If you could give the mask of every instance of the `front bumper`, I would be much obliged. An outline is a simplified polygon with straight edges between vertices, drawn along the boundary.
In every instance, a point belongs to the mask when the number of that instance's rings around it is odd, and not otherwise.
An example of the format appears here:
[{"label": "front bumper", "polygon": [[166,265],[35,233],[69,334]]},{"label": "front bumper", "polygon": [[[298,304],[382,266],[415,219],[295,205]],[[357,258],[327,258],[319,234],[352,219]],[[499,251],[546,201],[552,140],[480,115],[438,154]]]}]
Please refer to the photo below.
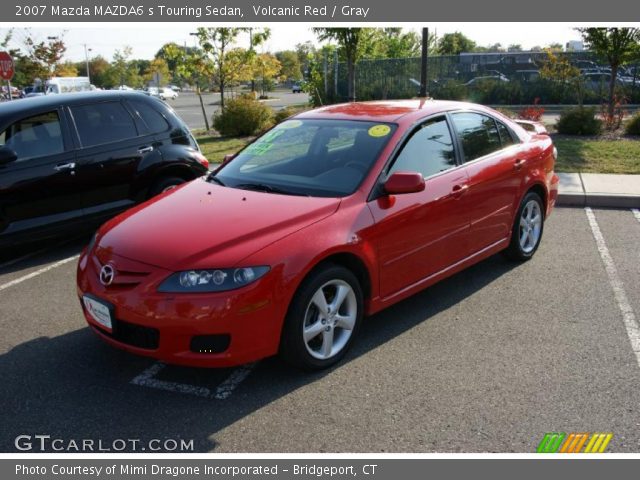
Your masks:
[{"label": "front bumper", "polygon": [[[157,293],[157,285],[173,272],[98,250],[96,255],[83,253],[78,264],[77,279],[77,291],[87,322],[102,339],[113,346],[136,354],[151,357],[166,363],[198,367],[227,367],[247,363],[275,354],[278,349],[281,330],[287,303],[280,298],[275,272],[270,272],[255,283],[237,290],[215,293],[183,294]],[[113,332],[109,332],[89,315],[81,300],[85,294],[112,305],[115,318]],[[99,282],[99,271],[106,262],[112,264],[116,271],[115,280],[107,287]],[[216,349],[202,348],[202,338],[215,340]]]}]

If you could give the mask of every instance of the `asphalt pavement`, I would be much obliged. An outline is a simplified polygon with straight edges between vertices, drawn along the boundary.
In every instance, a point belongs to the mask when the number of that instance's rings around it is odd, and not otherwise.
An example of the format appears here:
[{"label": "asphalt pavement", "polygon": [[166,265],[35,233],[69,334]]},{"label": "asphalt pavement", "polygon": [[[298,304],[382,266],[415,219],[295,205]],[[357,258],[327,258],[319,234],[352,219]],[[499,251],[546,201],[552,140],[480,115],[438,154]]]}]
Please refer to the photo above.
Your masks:
[{"label": "asphalt pavement", "polygon": [[[168,100],[167,102],[185,122],[190,129],[205,129],[205,122],[198,96],[192,92],[181,92],[176,100]],[[271,98],[261,101],[270,106],[276,111],[289,106],[307,104],[309,99],[308,94],[304,93],[292,93],[291,90],[278,89],[268,94]],[[203,98],[204,107],[210,125],[211,125],[212,117],[219,109],[220,93],[204,93]]]},{"label": "asphalt pavement", "polygon": [[533,260],[522,264],[508,262],[499,254],[366,320],[360,337],[344,361],[332,370],[308,375],[271,358],[242,368],[216,370],[181,368],[163,365],[116,350],[100,342],[84,323],[75,289],[76,257],[87,237],[57,246],[32,246],[19,252],[4,252],[0,262],[0,416],[0,452],[15,452],[18,435],[46,435],[66,441],[92,439],[114,446],[117,439],[138,439],[146,446],[151,439],[192,439],[194,451],[235,452],[533,452],[546,432],[613,432],[609,452],[640,452],[640,354],[633,328],[640,317],[640,212],[629,210],[557,208],[546,224],[542,244]]}]

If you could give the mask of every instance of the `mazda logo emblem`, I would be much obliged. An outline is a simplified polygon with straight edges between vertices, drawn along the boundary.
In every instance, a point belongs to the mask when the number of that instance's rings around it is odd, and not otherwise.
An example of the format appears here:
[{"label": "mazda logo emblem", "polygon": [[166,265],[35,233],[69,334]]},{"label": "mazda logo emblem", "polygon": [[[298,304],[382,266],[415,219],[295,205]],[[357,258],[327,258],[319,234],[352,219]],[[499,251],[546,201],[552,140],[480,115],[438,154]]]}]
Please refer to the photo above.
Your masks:
[{"label": "mazda logo emblem", "polygon": [[108,264],[103,266],[100,272],[99,278],[101,283],[105,286],[109,285],[113,282],[115,275],[115,269],[110,265]]}]

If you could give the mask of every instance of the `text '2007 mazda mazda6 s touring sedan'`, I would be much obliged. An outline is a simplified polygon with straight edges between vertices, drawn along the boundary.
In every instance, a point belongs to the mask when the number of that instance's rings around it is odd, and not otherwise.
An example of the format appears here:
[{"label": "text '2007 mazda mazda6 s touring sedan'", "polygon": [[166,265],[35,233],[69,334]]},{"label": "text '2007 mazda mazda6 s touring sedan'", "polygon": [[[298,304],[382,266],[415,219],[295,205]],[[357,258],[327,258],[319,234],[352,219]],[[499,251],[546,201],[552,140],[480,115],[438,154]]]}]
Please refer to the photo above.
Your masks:
[{"label": "text '2007 mazda mazda6 s touring sedan'", "polygon": [[303,113],[276,126],[209,175],[173,189],[114,218],[101,227],[78,261],[78,292],[87,321],[99,336],[114,346],[169,363],[205,367],[224,367],[252,361],[279,353],[291,363],[309,369],[328,367],[341,359],[356,336],[364,316],[375,313],[501,250],[517,261],[530,259],[538,248],[545,221],[557,198],[558,177],[554,173],[556,150],[542,125],[517,123],[488,108],[472,104],[426,100],[337,104]]}]

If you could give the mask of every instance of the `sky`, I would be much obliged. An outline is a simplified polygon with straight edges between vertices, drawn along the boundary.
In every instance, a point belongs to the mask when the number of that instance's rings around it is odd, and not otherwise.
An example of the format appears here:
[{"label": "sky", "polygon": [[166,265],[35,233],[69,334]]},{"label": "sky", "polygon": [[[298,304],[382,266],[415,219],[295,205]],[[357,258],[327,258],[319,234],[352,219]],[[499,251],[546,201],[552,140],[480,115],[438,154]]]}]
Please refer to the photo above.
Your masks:
[{"label": "sky", "polygon": [[[151,59],[163,44],[173,42],[195,46],[195,37],[188,35],[202,24],[168,24],[120,24],[116,27],[112,24],[105,23],[79,26],[66,25],[29,28],[36,39],[44,40],[49,36],[58,36],[62,34],[67,47],[65,59],[75,61],[85,60],[84,45],[89,49],[89,58],[100,54],[111,61],[114,51],[128,45],[133,49],[132,58]],[[581,37],[574,29],[579,24],[551,23],[438,23],[424,24],[369,24],[365,26],[401,26],[409,30],[419,31],[424,27],[428,27],[440,36],[445,33],[460,31],[480,45],[488,45],[500,43],[504,46],[511,44],[519,44],[526,49],[535,46],[545,46],[551,43],[560,43],[564,45],[568,40],[577,40]],[[272,52],[294,48],[295,44],[310,41],[317,44],[317,40],[311,30],[311,24],[274,23],[259,25],[271,27],[271,38],[263,48]],[[15,26],[13,46],[20,47],[25,36],[25,27]],[[238,46],[248,46],[248,35],[239,38]],[[0,39],[4,38],[8,28],[2,27],[0,31]]]}]

